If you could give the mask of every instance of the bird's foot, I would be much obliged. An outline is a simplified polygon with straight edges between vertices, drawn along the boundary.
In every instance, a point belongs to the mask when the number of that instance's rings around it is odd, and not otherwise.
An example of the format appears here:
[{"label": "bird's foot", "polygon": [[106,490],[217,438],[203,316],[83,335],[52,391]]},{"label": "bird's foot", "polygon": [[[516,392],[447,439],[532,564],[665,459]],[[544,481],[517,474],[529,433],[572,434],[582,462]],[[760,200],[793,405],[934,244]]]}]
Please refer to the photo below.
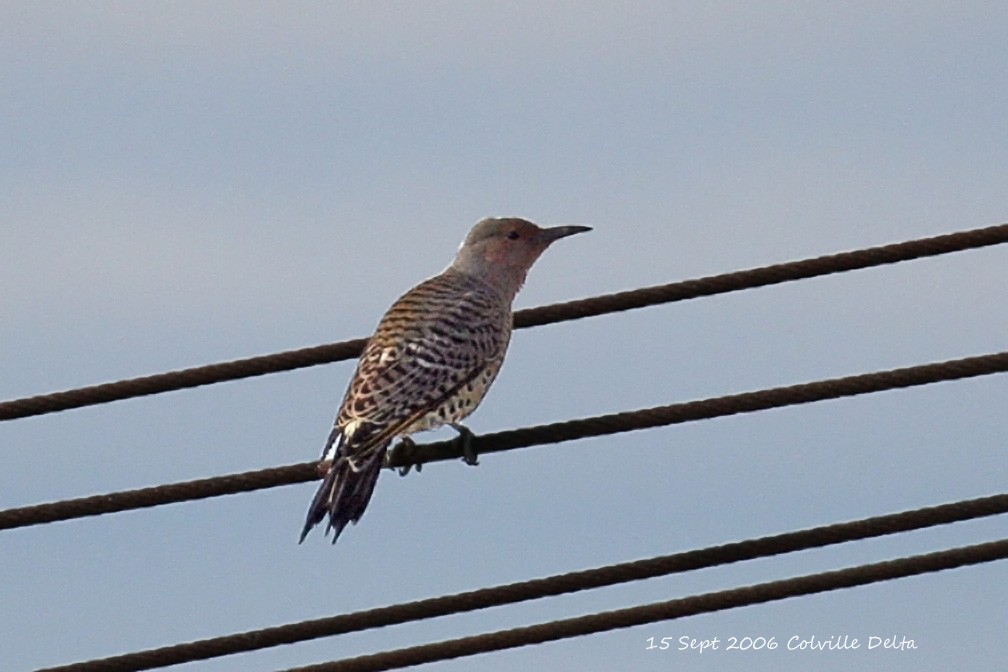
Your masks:
[{"label": "bird's foot", "polygon": [[319,477],[324,478],[328,473],[331,468],[332,464],[332,460],[323,460],[325,459],[319,461],[316,468]]},{"label": "bird's foot", "polygon": [[[410,438],[404,436],[400,440],[391,450],[386,453],[385,460],[385,466],[390,468],[397,469],[400,476],[406,476],[414,466],[418,474],[422,469],[422,464],[413,462],[412,458],[417,444]],[[395,462],[404,462],[406,466],[395,467],[391,465]]]},{"label": "bird's foot", "polygon": [[472,444],[474,435],[473,432],[463,425],[455,423],[449,425],[458,432],[459,436],[455,439],[460,445],[463,456],[463,460],[467,465],[474,466],[479,465],[478,456]]}]

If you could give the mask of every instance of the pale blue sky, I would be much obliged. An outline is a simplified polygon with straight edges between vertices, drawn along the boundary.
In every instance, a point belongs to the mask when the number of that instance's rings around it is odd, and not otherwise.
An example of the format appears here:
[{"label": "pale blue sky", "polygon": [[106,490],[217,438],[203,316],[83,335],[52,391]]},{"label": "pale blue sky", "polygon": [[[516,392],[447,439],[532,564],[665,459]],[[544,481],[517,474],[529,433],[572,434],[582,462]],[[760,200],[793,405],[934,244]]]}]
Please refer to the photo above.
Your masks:
[{"label": "pale blue sky", "polygon": [[[1008,221],[1008,11],[1002,3],[640,3],[587,8],[583,3],[47,3],[7,2],[0,15],[0,400],[365,335],[397,294],[444,267],[473,222],[489,214],[522,215],[544,224],[583,223],[595,231],[556,244],[533,270],[517,305],[529,306]],[[993,377],[488,456],[478,469],[440,463],[406,479],[383,474],[366,517],[332,548],[317,534],[295,544],[314,484],[0,533],[0,650],[6,670],[53,665],[1004,491],[1005,378]],[[1004,350],[1007,249],[992,249],[517,332],[501,377],[469,424],[476,433]],[[428,666],[432,670],[543,668],[592,670],[995,669],[1005,662],[1006,568],[994,564]],[[345,363],[0,424],[0,508],[304,461],[318,456],[353,365]],[[271,670],[1003,537],[997,520],[975,523],[272,650],[177,668],[196,671]],[[644,651],[647,636],[834,636],[906,635],[919,643],[916,652],[688,654]]]}]

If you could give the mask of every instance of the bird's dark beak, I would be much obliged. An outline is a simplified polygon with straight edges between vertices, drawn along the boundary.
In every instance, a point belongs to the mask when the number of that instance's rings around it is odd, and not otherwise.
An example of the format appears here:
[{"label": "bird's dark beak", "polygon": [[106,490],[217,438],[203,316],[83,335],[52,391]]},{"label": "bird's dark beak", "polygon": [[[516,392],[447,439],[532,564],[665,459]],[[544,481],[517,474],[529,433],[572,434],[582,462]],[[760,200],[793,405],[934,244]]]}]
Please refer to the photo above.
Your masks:
[{"label": "bird's dark beak", "polygon": [[546,228],[541,230],[540,235],[543,241],[548,245],[558,239],[579,233],[590,231],[592,227],[571,225],[572,226],[561,226]]}]

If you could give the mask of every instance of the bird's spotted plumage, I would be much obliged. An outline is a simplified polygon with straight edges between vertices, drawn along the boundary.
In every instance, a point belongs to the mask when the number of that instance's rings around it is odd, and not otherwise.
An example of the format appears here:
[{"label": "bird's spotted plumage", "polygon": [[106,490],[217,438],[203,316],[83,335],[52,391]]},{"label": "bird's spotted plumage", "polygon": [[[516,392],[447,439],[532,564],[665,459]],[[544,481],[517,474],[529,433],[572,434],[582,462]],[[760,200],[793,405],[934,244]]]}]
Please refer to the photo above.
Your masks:
[{"label": "bird's spotted plumage", "polygon": [[365,348],[336,420],[337,429],[354,425],[354,449],[345,451],[348,457],[362,457],[371,450],[381,450],[391,439],[460,420],[473,411],[500,368],[510,338],[511,314],[507,304],[493,288],[479,280],[450,270],[422,283],[395,302],[385,315]]},{"label": "bird's spotted plumage", "polygon": [[321,457],[329,469],[310,507],[301,539],[328,514],[335,541],[345,526],[360,519],[372,493],[388,447],[394,439],[447,424],[454,425],[476,410],[502,365],[512,331],[512,302],[530,266],[554,239],[588,229],[584,227],[557,227],[547,230],[521,219],[490,219],[479,222],[464,240],[454,263],[442,273],[423,282],[399,298],[386,312],[362,354]]}]

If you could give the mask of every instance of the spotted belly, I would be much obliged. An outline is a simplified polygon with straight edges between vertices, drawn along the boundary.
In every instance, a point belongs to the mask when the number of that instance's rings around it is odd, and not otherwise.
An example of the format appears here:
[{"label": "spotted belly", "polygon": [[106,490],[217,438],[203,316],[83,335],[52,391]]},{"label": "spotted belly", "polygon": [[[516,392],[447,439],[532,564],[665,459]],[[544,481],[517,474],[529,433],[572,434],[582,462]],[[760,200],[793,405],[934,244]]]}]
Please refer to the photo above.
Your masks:
[{"label": "spotted belly", "polygon": [[400,436],[408,435],[413,433],[437,428],[446,424],[459,422],[473,412],[482,400],[500,369],[498,365],[489,367],[437,407],[407,427],[401,432]]}]

